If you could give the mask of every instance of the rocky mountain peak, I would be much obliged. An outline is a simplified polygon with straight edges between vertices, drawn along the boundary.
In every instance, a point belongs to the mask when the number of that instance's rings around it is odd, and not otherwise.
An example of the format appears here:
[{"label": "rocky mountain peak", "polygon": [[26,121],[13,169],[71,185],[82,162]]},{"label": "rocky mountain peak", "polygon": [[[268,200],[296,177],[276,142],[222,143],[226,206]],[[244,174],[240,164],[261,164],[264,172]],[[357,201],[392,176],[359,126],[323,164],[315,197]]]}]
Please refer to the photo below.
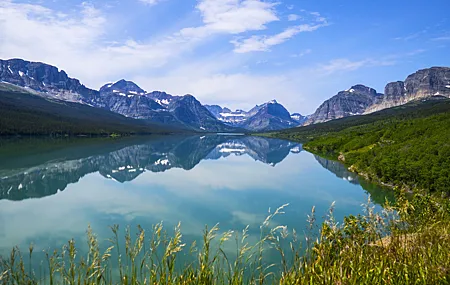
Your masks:
[{"label": "rocky mountain peak", "polygon": [[368,108],[365,113],[369,113],[405,104],[411,101],[437,96],[441,96],[450,98],[450,68],[446,67],[430,67],[432,68],[422,69],[408,76],[405,81],[399,81],[388,83],[385,88],[385,93],[382,101]]},{"label": "rocky mountain peak", "polygon": [[405,81],[405,92],[411,96],[415,98],[422,98],[432,96],[441,96],[450,97],[450,67],[432,67],[427,69],[422,69],[408,76]]},{"label": "rocky mountain peak", "polygon": [[352,86],[349,90],[342,91],[328,100],[327,100],[317,109],[315,113],[310,116],[306,122],[306,124],[314,124],[354,115],[361,115],[371,106],[380,102],[383,98],[383,94],[377,93],[375,89],[360,84]]},{"label": "rocky mountain peak", "polygon": [[146,93],[145,96],[151,99],[164,106],[168,106],[173,100],[174,99],[178,98],[178,96],[173,96],[165,92],[159,91],[152,91],[154,92]]},{"label": "rocky mountain peak", "polygon": [[279,117],[280,118],[284,120],[290,120],[291,118],[290,114],[286,108],[280,104],[275,101],[277,100],[272,100],[262,108],[260,110],[258,113],[265,112],[270,115]]},{"label": "rocky mountain peak", "polygon": [[111,83],[107,84],[102,87],[101,86],[100,92],[109,92],[120,93],[140,95],[144,95],[145,91],[132,81],[127,81],[123,79],[121,79],[115,83]]},{"label": "rocky mountain peak", "polygon": [[65,71],[61,70],[54,66],[38,62],[32,62],[19,59],[12,59],[8,60],[0,60],[0,80],[12,84],[22,87],[26,87],[41,93],[42,96],[55,97],[62,100],[83,103],[91,103],[98,98],[98,91],[87,88],[81,84],[79,80],[69,77]]},{"label": "rocky mountain peak", "polygon": [[351,93],[353,93],[362,94],[370,96],[377,96],[377,93],[375,89],[371,88],[361,84],[358,84],[353,86],[349,89],[345,91]]}]

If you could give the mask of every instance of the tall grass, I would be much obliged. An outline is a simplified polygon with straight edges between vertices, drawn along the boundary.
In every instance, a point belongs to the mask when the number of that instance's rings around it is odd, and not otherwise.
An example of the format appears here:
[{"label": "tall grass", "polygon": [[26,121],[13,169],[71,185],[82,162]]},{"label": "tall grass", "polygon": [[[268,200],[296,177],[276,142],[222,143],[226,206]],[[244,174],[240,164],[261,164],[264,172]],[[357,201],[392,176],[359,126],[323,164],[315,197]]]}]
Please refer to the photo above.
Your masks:
[{"label": "tall grass", "polygon": [[[7,284],[298,284],[450,284],[450,203],[448,198],[436,198],[429,195],[418,194],[407,200],[403,194],[398,197],[396,205],[386,205],[383,211],[375,212],[370,200],[364,207],[364,214],[346,217],[342,223],[336,222],[333,216],[334,204],[330,209],[325,221],[318,226],[314,206],[307,218],[309,225],[301,239],[295,230],[290,230],[285,226],[271,226],[273,219],[284,211],[285,205],[270,213],[260,228],[260,239],[253,243],[249,243],[248,226],[240,232],[226,231],[221,233],[218,226],[204,229],[202,243],[184,244],[180,223],[169,233],[160,222],[148,232],[139,227],[136,235],[132,235],[128,228],[123,231],[117,226],[111,227],[112,237],[108,248],[100,249],[98,238],[91,229],[87,229],[88,253],[80,255],[73,239],[60,250],[47,253],[44,261],[33,261],[33,245],[25,253],[14,247],[9,257],[3,257],[0,263],[0,284]],[[269,263],[266,254],[276,252],[278,257],[276,263]],[[38,272],[25,263],[41,265]],[[234,255],[228,249],[230,244],[234,244]]]}]

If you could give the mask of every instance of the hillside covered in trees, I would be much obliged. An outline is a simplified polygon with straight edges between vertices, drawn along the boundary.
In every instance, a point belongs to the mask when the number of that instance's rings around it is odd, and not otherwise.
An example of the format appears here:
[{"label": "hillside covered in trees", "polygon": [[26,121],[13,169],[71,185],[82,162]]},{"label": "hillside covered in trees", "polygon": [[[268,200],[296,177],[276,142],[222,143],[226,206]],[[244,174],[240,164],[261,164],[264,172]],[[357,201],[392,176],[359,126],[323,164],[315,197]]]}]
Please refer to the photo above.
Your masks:
[{"label": "hillside covered in trees", "polygon": [[131,119],[115,113],[81,104],[49,99],[16,90],[7,90],[4,88],[0,90],[0,136],[17,135],[50,135],[61,136],[65,135],[74,136],[85,135],[92,136],[118,134],[122,135],[143,134],[152,134],[156,133],[160,134],[178,132],[179,130],[173,129],[144,121]]},{"label": "hillside covered in trees", "polygon": [[304,148],[312,152],[338,159],[347,165],[349,169],[360,174],[368,179],[392,186],[397,186],[409,190],[423,190],[450,193],[450,100],[438,97],[427,100],[414,102],[368,115],[351,117],[320,124],[286,130],[282,132],[265,134],[271,136],[304,142]]}]

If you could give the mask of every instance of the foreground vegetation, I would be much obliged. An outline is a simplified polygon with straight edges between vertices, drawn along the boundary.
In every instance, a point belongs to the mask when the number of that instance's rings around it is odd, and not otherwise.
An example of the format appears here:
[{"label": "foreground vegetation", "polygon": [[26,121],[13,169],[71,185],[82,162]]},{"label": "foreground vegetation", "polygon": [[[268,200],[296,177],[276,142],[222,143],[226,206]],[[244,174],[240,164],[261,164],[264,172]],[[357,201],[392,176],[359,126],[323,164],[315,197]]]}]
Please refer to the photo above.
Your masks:
[{"label": "foreground vegetation", "polygon": [[295,129],[268,135],[305,142],[304,149],[339,160],[348,166],[350,170],[355,172],[370,180],[387,185],[400,187],[409,191],[422,190],[438,193],[450,194],[450,100],[441,99],[414,103],[369,115],[343,119],[308,127]]},{"label": "foreground vegetation", "polygon": [[[304,238],[284,226],[271,226],[276,215],[283,213],[283,206],[268,216],[261,226],[261,240],[252,244],[248,241],[247,228],[240,232],[220,232],[217,226],[205,229],[202,243],[185,245],[179,224],[169,236],[161,224],[156,225],[149,233],[140,228],[135,238],[126,230],[124,243],[120,242],[120,232],[117,226],[112,227],[111,247],[101,250],[98,239],[89,228],[87,233],[89,249],[86,254],[80,254],[73,240],[59,251],[49,252],[45,261],[33,260],[33,245],[25,252],[20,252],[18,248],[13,249],[10,255],[0,261],[0,283],[5,284],[450,284],[450,204],[448,199],[438,199],[428,195],[416,195],[409,200],[401,193],[395,206],[386,205],[382,213],[375,213],[370,203],[366,204],[364,215],[346,217],[342,224],[333,219],[333,205],[316,236],[315,231],[316,218],[314,208],[308,218],[309,225]],[[277,261],[269,264],[265,258],[266,253],[277,251]],[[39,271],[27,266],[27,262],[40,265]],[[234,250],[229,252],[229,243],[234,244]]]}]

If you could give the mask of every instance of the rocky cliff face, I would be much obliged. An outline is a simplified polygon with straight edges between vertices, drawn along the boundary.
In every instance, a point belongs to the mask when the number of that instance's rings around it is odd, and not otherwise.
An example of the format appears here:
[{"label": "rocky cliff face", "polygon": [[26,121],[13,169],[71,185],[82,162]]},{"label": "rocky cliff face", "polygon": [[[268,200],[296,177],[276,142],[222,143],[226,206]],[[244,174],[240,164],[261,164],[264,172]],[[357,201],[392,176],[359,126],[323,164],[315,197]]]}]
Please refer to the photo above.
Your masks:
[{"label": "rocky cliff face", "polygon": [[44,95],[51,97],[55,97],[59,99],[67,101],[91,104],[98,100],[99,92],[88,88],[81,84],[78,79],[69,78],[65,71],[61,70],[53,66],[42,63],[25,61],[21,59],[13,59],[9,60],[0,60],[0,81],[7,82],[18,86],[30,88],[31,89],[40,92]]},{"label": "rocky cliff face", "polygon": [[356,115],[366,114],[405,104],[412,101],[435,96],[439,96],[450,97],[450,68],[446,67],[433,67],[426,69],[420,70],[415,73],[408,76],[405,81],[400,81],[388,83],[385,88],[384,94],[377,94],[374,89],[361,85],[357,85],[348,90],[340,92],[335,96],[323,103],[310,118],[306,121],[305,125],[323,122],[335,119]]},{"label": "rocky cliff face", "polygon": [[163,106],[167,106],[175,99],[179,97],[180,96],[175,96],[165,93],[167,92],[156,91],[152,91],[154,92],[146,93],[145,96],[153,100]]},{"label": "rocky cliff face", "polygon": [[350,116],[363,114],[370,106],[380,103],[383,98],[383,94],[377,93],[375,89],[362,85],[356,85],[347,90],[339,92],[339,93],[323,103],[310,117],[305,124],[307,125],[324,122],[331,120]]},{"label": "rocky cliff face", "polygon": [[426,69],[420,70],[415,73],[408,76],[404,82],[400,81],[389,83],[385,88],[385,93],[382,101],[368,108],[365,113],[369,113],[405,104],[411,101],[434,96],[439,96],[450,97],[450,68],[446,67],[434,67]]}]

